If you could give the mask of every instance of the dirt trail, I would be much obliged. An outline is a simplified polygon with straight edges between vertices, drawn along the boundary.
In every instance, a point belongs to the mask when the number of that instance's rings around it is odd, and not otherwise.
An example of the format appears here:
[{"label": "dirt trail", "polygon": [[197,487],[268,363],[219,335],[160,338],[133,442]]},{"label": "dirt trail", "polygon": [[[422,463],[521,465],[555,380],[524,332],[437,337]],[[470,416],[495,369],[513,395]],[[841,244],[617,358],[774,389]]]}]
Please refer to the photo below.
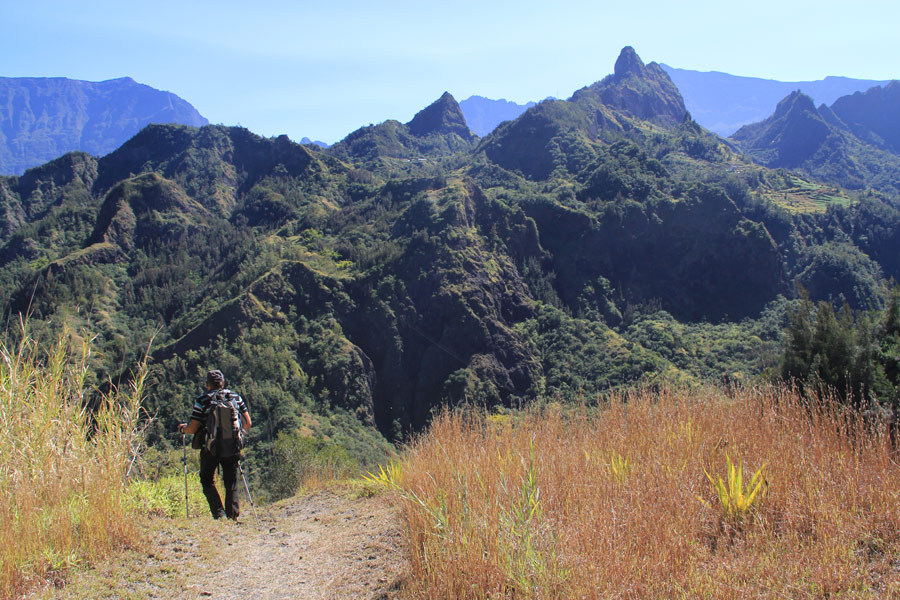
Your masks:
[{"label": "dirt trail", "polygon": [[[293,504],[282,506],[263,522],[263,532],[239,536],[229,542],[228,554],[233,558],[222,564],[214,565],[213,569],[196,581],[199,593],[220,591],[211,595],[223,598],[308,599],[389,598],[391,589],[397,587],[403,558],[397,555],[401,541],[393,510],[384,499],[367,499],[351,500],[329,492],[320,492]],[[221,583],[225,581],[244,581],[243,589],[234,594],[221,594]],[[245,521],[252,520],[245,510]]]},{"label": "dirt trail", "polygon": [[115,561],[75,577],[64,589],[45,591],[44,598],[86,598],[275,599],[309,600],[340,599],[392,600],[399,597],[400,584],[407,562],[395,509],[385,496],[355,498],[342,491],[320,491],[259,511],[260,525],[256,524],[249,506],[245,507],[239,524],[213,520],[206,515],[193,521],[160,519],[148,547],[140,551],[129,551]]}]

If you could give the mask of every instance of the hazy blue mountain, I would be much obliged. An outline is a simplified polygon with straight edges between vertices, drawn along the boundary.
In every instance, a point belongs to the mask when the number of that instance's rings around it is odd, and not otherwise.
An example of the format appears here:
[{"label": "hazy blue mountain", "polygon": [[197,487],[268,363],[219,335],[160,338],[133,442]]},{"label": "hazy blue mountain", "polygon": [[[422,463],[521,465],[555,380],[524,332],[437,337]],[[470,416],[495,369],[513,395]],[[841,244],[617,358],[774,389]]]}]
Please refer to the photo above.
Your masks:
[{"label": "hazy blue mountain", "polygon": [[330,145],[320,140],[313,140],[307,137],[303,137],[300,142],[302,144],[312,144],[317,146],[321,148],[326,148]]},{"label": "hazy blue mountain", "polygon": [[720,72],[704,72],[674,68],[661,63],[662,68],[677,86],[693,119],[702,126],[723,136],[729,136],[744,125],[762,121],[771,115],[778,103],[792,92],[799,90],[811,98],[815,104],[831,104],[841,97],[888,83],[888,81],[868,80],[829,76],[822,80],[801,82],[787,82],[758,78],[737,76]]},{"label": "hazy blue mountain", "polygon": [[459,103],[469,127],[474,132],[481,137],[488,135],[502,122],[512,120],[516,118],[529,108],[535,105],[535,101],[524,104],[519,104],[503,99],[495,100],[475,95],[464,100]]},{"label": "hazy blue mountain", "polygon": [[894,80],[884,86],[873,87],[863,93],[859,92],[839,98],[830,108],[837,117],[859,138],[871,144],[888,150],[896,154],[900,154],[900,81]]},{"label": "hazy blue mountain", "polygon": [[190,104],[174,94],[140,84],[128,77],[99,82],[92,82],[59,78],[0,78],[0,174],[20,174],[30,167],[40,165],[71,151],[82,151],[95,155],[104,155],[117,148],[150,123],[172,123],[200,126],[208,124],[207,120]]},{"label": "hazy blue mountain", "polygon": [[850,189],[872,188],[891,193],[900,193],[900,83],[894,81],[884,87],[877,86],[864,93],[857,93],[839,98],[829,107],[823,104],[816,107],[810,97],[797,90],[779,102],[774,113],[763,121],[743,126],[729,139],[755,162],[771,168],[789,168],[805,172],[819,179]]}]

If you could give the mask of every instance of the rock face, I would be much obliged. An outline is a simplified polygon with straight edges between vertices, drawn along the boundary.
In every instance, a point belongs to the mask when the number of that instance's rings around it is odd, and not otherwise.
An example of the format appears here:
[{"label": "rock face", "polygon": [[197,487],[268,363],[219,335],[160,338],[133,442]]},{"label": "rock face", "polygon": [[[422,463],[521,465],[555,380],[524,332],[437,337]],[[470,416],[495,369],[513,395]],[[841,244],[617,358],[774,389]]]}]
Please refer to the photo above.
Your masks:
[{"label": "rock face", "polygon": [[96,155],[106,155],[151,123],[174,123],[199,126],[209,123],[190,104],[172,93],[161,91],[125,78],[96,82],[91,82],[58,78],[0,78],[0,174],[21,174],[28,168],[39,165],[71,151],[81,151]]},{"label": "rock face", "polygon": [[644,64],[632,47],[624,47],[616,61],[615,72],[602,80],[575,92],[569,100],[546,100],[531,108],[512,122],[503,123],[479,145],[489,158],[505,168],[519,172],[530,180],[546,180],[556,169],[564,168],[571,172],[574,167],[565,157],[580,153],[574,146],[584,147],[594,141],[611,143],[624,137],[640,140],[641,136],[639,122],[648,122],[664,130],[672,130],[682,125],[689,116],[677,88],[656,63]]},{"label": "rock face", "polygon": [[455,134],[464,139],[474,137],[467,125],[465,117],[459,105],[450,93],[445,92],[438,100],[416,114],[407,126],[411,134],[420,137],[435,134],[442,135]]}]

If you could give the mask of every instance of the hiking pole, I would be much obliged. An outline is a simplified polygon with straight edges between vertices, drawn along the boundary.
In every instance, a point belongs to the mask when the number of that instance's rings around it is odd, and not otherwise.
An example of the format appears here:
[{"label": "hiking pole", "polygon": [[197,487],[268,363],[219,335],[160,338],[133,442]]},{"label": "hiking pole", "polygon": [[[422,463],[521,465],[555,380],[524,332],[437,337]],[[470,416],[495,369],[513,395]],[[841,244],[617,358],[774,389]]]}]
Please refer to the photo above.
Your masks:
[{"label": "hiking pole", "polygon": [[244,484],[245,490],[255,517],[256,522],[258,527],[260,526],[260,522],[258,516],[247,482],[241,463],[238,461],[238,466],[240,474]]},{"label": "hiking pole", "polygon": [[185,508],[186,518],[189,518],[188,490],[188,472],[186,452],[186,438],[184,433],[182,433],[183,445],[183,460],[184,468],[185,490]]}]

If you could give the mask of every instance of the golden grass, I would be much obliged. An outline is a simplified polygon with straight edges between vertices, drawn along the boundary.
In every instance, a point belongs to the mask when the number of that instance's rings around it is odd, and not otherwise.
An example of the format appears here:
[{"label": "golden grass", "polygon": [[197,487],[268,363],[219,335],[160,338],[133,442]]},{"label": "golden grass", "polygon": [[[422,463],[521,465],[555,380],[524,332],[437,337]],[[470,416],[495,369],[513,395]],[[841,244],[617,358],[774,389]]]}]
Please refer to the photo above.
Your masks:
[{"label": "golden grass", "polygon": [[[407,595],[417,598],[865,598],[900,597],[900,472],[885,432],[867,429],[862,422],[824,402],[811,405],[788,389],[753,389],[731,395],[712,388],[697,390],[675,389],[616,396],[594,409],[537,408],[510,419],[487,419],[450,413],[437,418],[429,433],[414,441],[399,468],[372,476],[399,496],[413,565]],[[761,477],[765,479],[746,511],[737,516],[720,502],[715,482],[737,477],[727,467],[730,461],[747,474],[746,482],[762,469],[760,478],[740,490],[746,501]]]},{"label": "golden grass", "polygon": [[105,396],[93,412],[84,408],[90,344],[73,336],[61,336],[60,341],[46,350],[29,337],[24,325],[17,342],[8,346],[0,343],[0,489],[4,490],[0,510],[0,597],[13,597],[46,580],[60,580],[71,566],[89,562],[135,539],[136,532],[127,510],[125,476],[136,451],[138,415],[144,375],[140,375],[128,393]]}]

